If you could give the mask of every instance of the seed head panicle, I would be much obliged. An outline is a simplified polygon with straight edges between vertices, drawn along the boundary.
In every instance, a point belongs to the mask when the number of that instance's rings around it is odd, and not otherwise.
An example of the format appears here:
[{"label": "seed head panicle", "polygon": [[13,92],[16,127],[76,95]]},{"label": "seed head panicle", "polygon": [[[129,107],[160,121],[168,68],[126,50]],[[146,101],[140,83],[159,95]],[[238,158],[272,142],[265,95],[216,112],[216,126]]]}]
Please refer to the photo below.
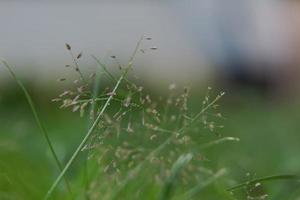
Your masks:
[{"label": "seed head panicle", "polygon": [[[116,183],[120,187],[127,184],[134,178],[141,175],[141,169],[150,169],[153,174],[153,183],[166,184],[174,177],[178,177],[177,182],[184,188],[196,184],[202,179],[214,176],[214,171],[199,169],[200,163],[206,159],[205,151],[199,151],[199,144],[206,130],[216,133],[224,126],[219,124],[223,116],[217,109],[216,103],[225,93],[220,93],[215,97],[211,93],[212,88],[208,88],[207,94],[202,102],[198,112],[194,112],[196,106],[192,107],[190,100],[190,88],[171,83],[166,90],[171,94],[162,96],[154,95],[133,81],[125,76],[131,71],[134,58],[137,53],[145,51],[138,45],[127,65],[121,65],[115,55],[109,56],[115,60],[121,70],[117,72],[120,78],[110,71],[108,67],[99,61],[102,73],[90,73],[86,80],[80,70],[78,59],[82,57],[82,52],[74,57],[70,45],[66,44],[66,48],[70,51],[73,61],[73,65],[81,78],[74,81],[75,87],[65,91],[52,101],[61,103],[61,108],[69,108],[74,112],[79,112],[81,116],[86,116],[94,122],[98,119],[91,134],[81,151],[87,151],[90,159],[95,159],[100,166],[102,178],[106,180],[108,184]],[[91,194],[96,192],[102,187],[98,180],[99,176],[95,176],[90,183]],[[219,143],[219,141],[203,145],[205,148]],[[156,45],[144,49],[157,50]],[[98,80],[109,79],[106,83],[96,81]],[[143,40],[153,40],[149,37],[143,37]]]}]

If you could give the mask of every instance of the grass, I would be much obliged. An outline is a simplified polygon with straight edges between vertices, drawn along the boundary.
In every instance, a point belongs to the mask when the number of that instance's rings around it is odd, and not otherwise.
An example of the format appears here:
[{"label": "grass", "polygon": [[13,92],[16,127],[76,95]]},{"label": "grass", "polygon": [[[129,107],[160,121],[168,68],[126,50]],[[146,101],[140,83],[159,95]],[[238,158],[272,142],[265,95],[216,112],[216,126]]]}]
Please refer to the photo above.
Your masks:
[{"label": "grass", "polygon": [[[50,139],[47,131],[40,118],[38,114],[35,106],[29,93],[23,84],[18,78],[15,74],[12,69],[6,61],[2,61],[2,62],[4,65],[9,71],[14,80],[15,80],[22,90],[30,107],[31,110],[37,124],[40,129],[40,130],[44,136],[48,146],[55,161],[58,167],[61,171],[63,170],[61,162],[60,162]],[[72,194],[69,183],[66,178],[65,180],[64,178],[68,192],[69,192],[71,196]]]},{"label": "grass", "polygon": [[233,191],[241,188],[246,187],[250,185],[259,184],[263,182],[277,180],[291,180],[289,179],[299,180],[299,177],[295,175],[273,175],[275,176],[271,176],[259,178],[245,182],[235,186],[228,189],[228,191]]},{"label": "grass", "polygon": [[[298,176],[285,174],[297,174],[300,163],[297,159],[298,153],[298,128],[296,106],[290,108],[286,106],[268,110],[264,101],[255,101],[251,104],[248,96],[242,106],[226,104],[222,107],[227,119],[223,128],[224,119],[217,105],[225,93],[215,94],[209,89],[199,106],[199,96],[191,97],[189,88],[169,87],[169,95],[162,95],[152,94],[144,88],[136,84],[133,79],[127,76],[134,66],[134,59],[137,55],[145,38],[142,38],[138,43],[127,65],[123,66],[117,61],[120,72],[119,77],[110,72],[108,67],[96,57],[92,56],[101,71],[88,78],[81,70],[79,60],[82,55],[74,56],[70,45],[65,45],[71,54],[74,68],[79,78],[74,87],[66,91],[53,100],[61,103],[61,108],[71,108],[72,114],[56,109],[43,110],[43,105],[39,117],[32,99],[22,83],[13,75],[23,91],[42,133],[46,135],[46,141],[57,162],[61,160],[66,164],[57,171],[52,169],[52,164],[44,150],[43,142],[31,133],[37,131],[28,119],[29,113],[11,115],[18,112],[14,106],[4,109],[5,105],[0,103],[2,120],[7,122],[7,126],[3,126],[1,132],[1,164],[0,195],[5,199],[161,199],[262,199],[269,197],[273,199],[296,199],[298,194]],[[13,128],[18,126],[18,122],[24,122],[27,127],[20,130],[26,137],[18,141],[20,131]],[[64,178],[70,185],[72,194],[58,183]],[[90,126],[88,131],[82,135],[86,122],[87,118]],[[76,112],[86,117],[81,119]],[[23,107],[18,101],[17,105]],[[272,174],[284,174],[276,176]]]},{"label": "grass", "polygon": [[[231,187],[252,179],[277,174],[297,174],[300,163],[298,159],[299,146],[297,141],[299,140],[298,130],[299,130],[298,104],[290,105],[277,105],[275,109],[266,107],[266,103],[262,101],[250,104],[246,100],[237,107],[233,107],[228,103],[223,103],[223,112],[226,118],[223,134],[230,133],[234,136],[238,136],[242,141],[235,143],[228,148],[226,143],[206,149],[205,155],[211,160],[202,163],[211,170],[221,167],[227,168],[227,173],[215,182],[198,193],[205,199],[230,199],[225,191]],[[27,109],[20,96],[15,96],[20,103],[8,106],[3,99],[1,103],[1,122],[6,125],[1,126],[1,181],[0,185],[1,193],[13,197],[27,199],[41,199],[58,172],[52,163],[52,159],[47,152],[47,147],[41,137],[35,133],[39,132],[31,118],[31,114]],[[66,112],[55,107],[49,108],[39,102],[41,118],[45,121],[55,147],[62,161],[66,161],[75,145],[80,142],[82,134],[76,134],[74,139],[74,133],[84,131],[86,124],[77,114]],[[285,181],[276,181],[263,184],[272,199],[297,199],[297,190],[300,186],[294,181],[289,180]],[[67,177],[71,183],[72,188],[76,194],[82,192],[82,159],[79,159],[72,168]],[[136,184],[140,189],[145,183],[145,177],[152,177],[147,170],[143,178],[142,174],[132,184],[132,188]],[[151,187],[145,195],[156,199],[161,190]],[[65,199],[67,194],[61,187],[56,194],[55,199]],[[29,188],[20,183],[24,182],[31,185],[39,192],[35,196]],[[129,187],[122,192],[128,194],[127,199],[130,199],[130,193],[134,190]],[[215,136],[207,136],[206,140]],[[242,193],[244,189],[234,193]],[[287,198],[295,193],[295,197]],[[267,142],[262,138],[268,138]],[[75,123],[77,127],[71,126]],[[271,146],[268,144],[277,144]]]},{"label": "grass", "polygon": [[[110,104],[112,100],[114,95],[117,91],[120,85],[129,72],[132,68],[133,64],[133,60],[139,48],[140,44],[143,39],[143,37],[138,43],[131,58],[130,59],[128,65],[116,83],[111,93],[112,93],[108,98],[104,104],[92,125],[88,131],[86,135],[81,142],[74,152],[70,159],[62,170],[62,171],[54,182],[53,184],[48,191],[44,199],[48,199],[63,177],[66,172],[70,167],[90,137],[93,132],[94,132],[105,112],[107,108]],[[82,80],[85,80],[82,75],[80,71],[79,70]],[[78,64],[76,64],[76,69],[78,69]]]}]

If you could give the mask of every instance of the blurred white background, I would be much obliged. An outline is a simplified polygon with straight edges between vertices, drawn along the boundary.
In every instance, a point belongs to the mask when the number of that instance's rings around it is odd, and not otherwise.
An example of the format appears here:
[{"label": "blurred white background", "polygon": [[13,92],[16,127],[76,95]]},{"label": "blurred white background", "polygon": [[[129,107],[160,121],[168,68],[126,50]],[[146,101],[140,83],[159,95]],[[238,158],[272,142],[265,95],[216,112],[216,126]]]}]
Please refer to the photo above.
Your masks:
[{"label": "blurred white background", "polygon": [[[181,1],[177,0],[159,1],[117,1],[27,1],[23,0],[5,1],[1,0],[0,5],[0,57],[5,59],[17,67],[19,71],[35,80],[47,80],[62,73],[63,66],[71,61],[70,57],[64,47],[64,43],[70,43],[76,53],[83,52],[82,65],[88,68],[94,63],[89,55],[94,54],[109,63],[109,55],[116,55],[123,63],[128,58],[137,41],[143,34],[154,39],[146,44],[147,47],[158,46],[158,51],[150,52],[138,59],[139,65],[137,71],[159,80],[175,80],[179,81],[202,80],[208,79],[209,75],[218,70],[222,73],[228,70],[238,62],[252,63],[241,67],[260,72],[264,67],[271,71],[277,71],[288,63],[296,63],[298,45],[297,41],[298,17],[294,15],[298,12],[298,4],[292,1],[227,0],[191,0]],[[257,62],[269,63],[265,65],[258,65]],[[1,81],[7,76],[1,75]]]},{"label": "blurred white background", "polygon": [[[196,67],[205,66],[199,64],[202,60],[192,46],[188,44],[188,38],[184,36],[184,32],[173,17],[175,16],[164,4],[156,2],[131,1],[101,2],[92,1],[88,2],[70,1],[58,1],[54,2],[46,1],[0,1],[0,22],[1,26],[0,37],[0,57],[4,58],[18,67],[26,67],[26,71],[30,74],[37,74],[44,79],[44,75],[60,73],[63,66],[71,60],[63,44],[68,42],[76,52],[83,51],[84,56],[81,63],[90,65],[94,63],[88,55],[93,54],[107,60],[110,55],[115,55],[123,61],[127,59],[134,48],[136,43],[143,34],[152,37],[153,41],[147,43],[148,47],[157,46],[159,50],[140,57],[144,63],[148,63],[143,68],[161,78],[165,78],[165,74],[160,74],[161,70],[167,71],[170,76],[175,76],[182,79],[188,78],[189,74],[187,67]],[[178,72],[173,69],[180,69],[180,76],[177,76]]]}]

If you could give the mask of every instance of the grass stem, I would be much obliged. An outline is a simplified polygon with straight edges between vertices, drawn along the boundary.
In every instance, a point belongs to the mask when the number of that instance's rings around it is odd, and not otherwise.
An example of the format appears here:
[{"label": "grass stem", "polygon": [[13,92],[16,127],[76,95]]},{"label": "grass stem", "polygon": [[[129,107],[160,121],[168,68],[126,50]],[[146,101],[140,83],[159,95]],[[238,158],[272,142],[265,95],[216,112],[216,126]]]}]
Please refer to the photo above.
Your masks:
[{"label": "grass stem", "polygon": [[[36,109],[36,108],[31,97],[29,93],[22,82],[16,75],[9,64],[6,61],[2,60],[3,65],[8,69],[10,73],[13,78],[17,83],[22,90],[30,107],[31,110],[37,124],[44,136],[46,140],[47,144],[56,163],[61,172],[63,168],[61,162],[60,162],[50,139],[47,131],[45,127],[41,121]],[[72,196],[71,188],[69,183],[65,177],[65,179],[66,187],[69,192],[71,195]]]},{"label": "grass stem", "polygon": [[96,118],[94,122],[81,142],[63,169],[50,188],[47,193],[44,199],[49,199],[49,198],[65,174],[71,166],[74,161],[78,156],[81,150],[84,146],[90,137],[93,132],[94,132],[104,113],[112,100],[114,95],[122,82],[128,74],[128,73],[132,68],[133,64],[133,60],[143,39],[143,36],[138,42],[134,51],[130,59],[127,67],[124,71],[119,78],[112,91],[111,94],[107,100]]}]

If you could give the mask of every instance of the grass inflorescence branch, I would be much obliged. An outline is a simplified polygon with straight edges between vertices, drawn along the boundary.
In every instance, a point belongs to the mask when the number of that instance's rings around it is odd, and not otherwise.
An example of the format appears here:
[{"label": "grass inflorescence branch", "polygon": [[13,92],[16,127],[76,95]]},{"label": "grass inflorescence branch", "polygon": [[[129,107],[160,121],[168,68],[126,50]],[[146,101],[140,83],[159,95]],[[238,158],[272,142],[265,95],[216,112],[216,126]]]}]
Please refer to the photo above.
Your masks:
[{"label": "grass inflorescence branch", "polygon": [[127,67],[123,72],[116,83],[112,91],[111,90],[111,94],[103,106],[92,125],[81,142],[78,146],[65,166],[61,172],[48,191],[44,199],[49,199],[49,198],[63,177],[79,154],[82,149],[90,137],[91,135],[95,130],[97,126],[104,114],[104,113],[114,97],[114,95],[117,91],[120,85],[127,75],[130,70],[132,69],[133,65],[133,60],[137,53],[141,43],[144,38],[143,36],[138,42],[130,59],[128,63]]}]

